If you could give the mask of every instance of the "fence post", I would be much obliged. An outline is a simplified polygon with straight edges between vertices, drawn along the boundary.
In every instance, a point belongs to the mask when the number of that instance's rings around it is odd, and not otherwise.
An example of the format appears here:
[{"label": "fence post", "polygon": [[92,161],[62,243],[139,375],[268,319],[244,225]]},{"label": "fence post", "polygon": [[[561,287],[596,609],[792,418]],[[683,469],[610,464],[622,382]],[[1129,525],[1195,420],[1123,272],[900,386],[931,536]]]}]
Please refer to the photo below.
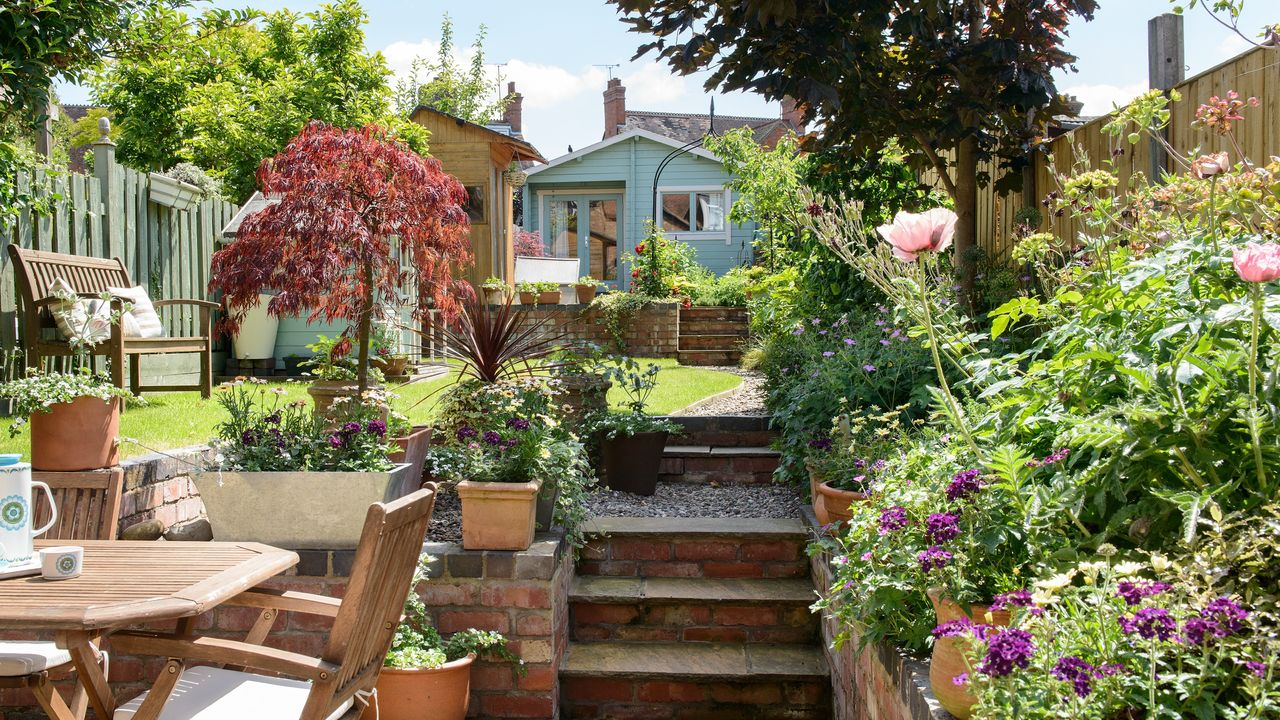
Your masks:
[{"label": "fence post", "polygon": [[102,218],[101,223],[104,257],[123,257],[124,210],[117,180],[119,169],[115,159],[116,145],[109,137],[110,127],[110,120],[104,117],[97,120],[101,137],[92,144],[94,164],[94,175],[100,185],[100,195],[102,203]]},{"label": "fence post", "polygon": [[[1164,91],[1166,94],[1185,79],[1184,37],[1183,16],[1170,13],[1165,13],[1151,19],[1148,26],[1149,36],[1149,84],[1151,89]],[[1162,173],[1169,169],[1169,157],[1163,145],[1153,138],[1151,142],[1151,160],[1150,173],[1152,182],[1161,182]],[[1168,128],[1161,132],[1167,142]]]}]

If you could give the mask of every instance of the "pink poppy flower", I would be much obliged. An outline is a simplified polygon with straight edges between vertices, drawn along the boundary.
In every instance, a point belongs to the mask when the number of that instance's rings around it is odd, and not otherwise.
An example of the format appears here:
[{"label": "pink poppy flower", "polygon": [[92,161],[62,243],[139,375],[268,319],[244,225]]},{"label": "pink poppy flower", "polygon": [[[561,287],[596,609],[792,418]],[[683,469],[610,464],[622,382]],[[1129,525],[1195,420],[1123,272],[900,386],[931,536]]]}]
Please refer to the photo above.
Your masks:
[{"label": "pink poppy flower", "polygon": [[1192,162],[1191,169],[1192,175],[1199,179],[1205,179],[1225,173],[1230,169],[1230,160],[1226,151],[1217,153],[1204,155]]},{"label": "pink poppy flower", "polygon": [[1233,264],[1239,276],[1247,282],[1260,283],[1272,281],[1280,277],[1280,244],[1270,243],[1264,244],[1248,243],[1245,248],[1236,249],[1233,253]]},{"label": "pink poppy flower", "polygon": [[922,213],[898,212],[892,223],[878,227],[877,232],[892,246],[895,257],[906,262],[914,262],[921,252],[941,252],[949,247],[953,239],[957,217],[953,211],[945,208],[936,208]]}]

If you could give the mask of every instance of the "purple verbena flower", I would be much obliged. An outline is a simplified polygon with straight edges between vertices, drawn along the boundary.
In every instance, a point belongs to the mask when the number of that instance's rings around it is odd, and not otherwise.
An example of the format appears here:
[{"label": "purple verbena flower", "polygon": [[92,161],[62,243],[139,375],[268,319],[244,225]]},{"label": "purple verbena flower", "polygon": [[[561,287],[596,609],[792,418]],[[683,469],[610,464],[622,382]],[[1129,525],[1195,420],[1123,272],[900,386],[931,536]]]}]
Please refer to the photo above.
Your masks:
[{"label": "purple verbena flower", "polygon": [[1123,632],[1127,634],[1137,634],[1144,639],[1156,639],[1167,641],[1173,638],[1176,630],[1176,622],[1166,609],[1160,608],[1147,607],[1139,610],[1131,617],[1122,615],[1119,619],[1119,623]]},{"label": "purple verbena flower", "polygon": [[981,471],[977,469],[968,469],[956,473],[946,490],[946,496],[949,502],[955,502],[969,499],[982,488]]},{"label": "purple verbena flower", "polygon": [[1067,656],[1058,659],[1050,672],[1051,676],[1061,681],[1071,683],[1077,696],[1083,699],[1093,692],[1092,683],[1094,679],[1102,676],[1098,669],[1089,663],[1075,656]]},{"label": "purple verbena flower", "polygon": [[882,511],[879,520],[879,535],[886,535],[905,528],[909,523],[906,509],[901,506],[893,506]]},{"label": "purple verbena flower", "polygon": [[506,427],[521,431],[530,429],[530,423],[527,419],[519,418],[510,418],[506,423]]},{"label": "purple verbena flower", "polygon": [[1244,664],[1248,670],[1257,677],[1262,678],[1266,676],[1267,671],[1267,667],[1265,663],[1256,661],[1249,661]]},{"label": "purple verbena flower", "polygon": [[926,523],[926,537],[931,544],[938,545],[948,542],[960,534],[958,523],[959,515],[950,513],[936,513],[928,516]]},{"label": "purple verbena flower", "polygon": [[1026,669],[1035,650],[1030,633],[1017,629],[1004,629],[991,632],[987,638],[987,649],[983,659],[977,667],[980,672],[993,677],[1006,677],[1016,668]]},{"label": "purple verbena flower", "polygon": [[1134,581],[1122,580],[1118,584],[1116,593],[1125,600],[1127,605],[1134,606],[1140,604],[1143,598],[1155,596],[1165,592],[1170,589],[1170,585],[1162,582],[1138,580]]},{"label": "purple verbena flower", "polygon": [[362,429],[360,423],[353,421],[349,421],[342,426],[341,431],[346,434],[352,434],[360,432]]},{"label": "purple verbena flower", "polygon": [[456,432],[456,436],[459,441],[465,441],[470,438],[477,436],[479,434],[477,430],[467,426],[459,428]]},{"label": "purple verbena flower", "polygon": [[328,442],[334,448],[340,448],[344,446],[345,440],[342,435],[335,433],[330,435]]},{"label": "purple verbena flower", "polygon": [[1022,607],[1024,608],[1032,606],[1032,596],[1026,589],[1020,589],[1009,592],[996,595],[990,607],[993,610],[1007,610],[1014,607]]},{"label": "purple verbena flower", "polygon": [[961,618],[943,623],[938,625],[933,629],[932,634],[934,638],[955,637],[970,634],[974,626],[971,620],[965,616]]},{"label": "purple verbena flower", "polygon": [[922,571],[927,573],[936,570],[944,568],[949,563],[953,556],[951,553],[935,545],[918,554],[917,558],[920,564]]},{"label": "purple verbena flower", "polygon": [[241,443],[245,445],[255,445],[257,442],[257,435],[251,430],[247,430],[242,433],[241,439]]},{"label": "purple verbena flower", "polygon": [[264,422],[269,424],[278,425],[281,423],[282,418],[280,413],[281,412],[277,411],[270,414],[263,418]]},{"label": "purple verbena flower", "polygon": [[372,420],[367,423],[366,428],[367,432],[378,437],[385,437],[387,430],[387,426],[385,422],[381,420]]},{"label": "purple verbena flower", "polygon": [[501,435],[495,431],[490,430],[483,433],[482,440],[489,445],[499,445],[502,441]]},{"label": "purple verbena flower", "polygon": [[833,442],[831,438],[816,438],[808,442],[808,447],[815,450],[828,451],[832,448]]}]

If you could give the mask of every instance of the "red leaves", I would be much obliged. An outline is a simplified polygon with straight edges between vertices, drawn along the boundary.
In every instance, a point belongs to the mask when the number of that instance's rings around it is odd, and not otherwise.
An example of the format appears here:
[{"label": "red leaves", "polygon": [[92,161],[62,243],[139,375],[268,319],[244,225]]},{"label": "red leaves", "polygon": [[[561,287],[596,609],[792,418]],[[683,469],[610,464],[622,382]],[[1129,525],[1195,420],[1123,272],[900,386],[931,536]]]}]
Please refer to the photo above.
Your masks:
[{"label": "red leaves", "polygon": [[[452,317],[471,292],[469,284],[453,277],[472,262],[463,185],[443,171],[438,161],[419,156],[393,140],[378,126],[344,130],[313,121],[276,156],[263,162],[258,173],[263,192],[280,200],[245,219],[234,243],[214,254],[209,291],[223,293],[230,317],[226,328],[232,331],[263,289],[277,292],[268,309],[274,315],[306,314],[309,319],[360,321],[365,315],[380,315],[383,306],[409,292],[415,315],[421,316],[433,307]],[[400,257],[407,258],[402,272]]]}]

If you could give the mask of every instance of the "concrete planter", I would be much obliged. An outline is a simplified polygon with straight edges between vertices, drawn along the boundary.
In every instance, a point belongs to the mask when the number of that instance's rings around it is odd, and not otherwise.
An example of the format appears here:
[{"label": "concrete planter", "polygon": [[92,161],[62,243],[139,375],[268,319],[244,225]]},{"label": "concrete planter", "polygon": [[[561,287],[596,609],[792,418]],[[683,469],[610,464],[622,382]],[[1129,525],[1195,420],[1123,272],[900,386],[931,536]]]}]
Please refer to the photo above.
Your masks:
[{"label": "concrete planter", "polygon": [[279,547],[298,549],[352,549],[358,545],[368,506],[375,502],[387,502],[403,496],[418,486],[410,481],[411,465],[401,464],[386,472],[204,472],[193,478],[205,506],[215,540],[259,542]]},{"label": "concrete planter", "polygon": [[535,481],[524,483],[478,482],[464,480],[457,484],[457,493],[461,501],[464,550],[526,550],[532,544],[536,521],[537,497],[543,482]]}]

